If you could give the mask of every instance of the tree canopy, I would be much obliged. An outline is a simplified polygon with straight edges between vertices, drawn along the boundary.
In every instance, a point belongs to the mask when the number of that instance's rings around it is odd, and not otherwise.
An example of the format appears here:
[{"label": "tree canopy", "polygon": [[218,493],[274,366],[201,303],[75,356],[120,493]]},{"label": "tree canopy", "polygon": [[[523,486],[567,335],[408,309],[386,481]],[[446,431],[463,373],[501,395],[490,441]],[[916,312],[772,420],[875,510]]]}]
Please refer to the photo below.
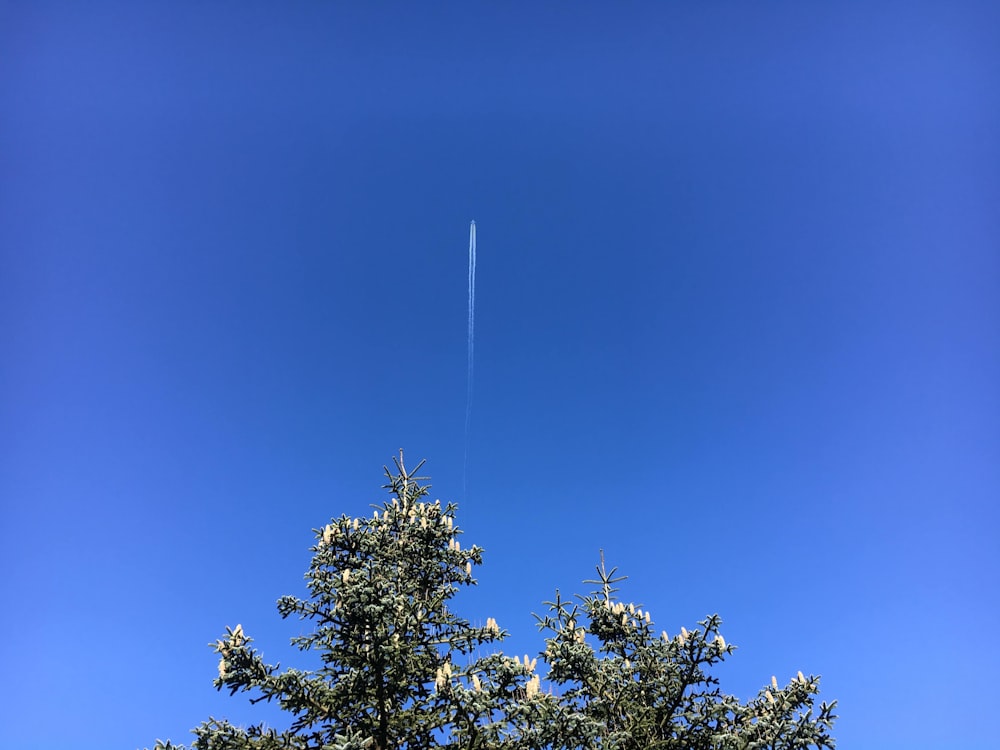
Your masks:
[{"label": "tree canopy", "polygon": [[[405,468],[401,451],[392,470],[385,468],[389,498],[368,518],[339,517],[316,531],[305,597],[283,596],[277,603],[281,616],[310,620],[313,629],[291,640],[302,651],[315,653],[318,664],[308,672],[267,664],[240,625],[228,629],[212,646],[219,655],[217,689],[250,694],[251,702],[276,701],[290,716],[288,728],[240,727],[213,717],[195,729],[194,750],[425,750],[540,750],[544,748],[604,750],[703,750],[832,748],[833,703],[816,705],[820,678],[800,672],[782,687],[775,678],[747,702],[722,692],[710,669],[735,651],[720,632],[721,619],[715,614],[672,635],[657,630],[649,612],[619,599],[616,584],[625,579],[601,560],[590,593],[565,600],[557,591],[538,621],[546,646],[536,657],[506,655],[499,647],[508,634],[491,618],[476,626],[452,611],[451,601],[462,587],[476,584],[472,571],[484,561],[481,547],[461,545],[455,505],[428,501],[426,479]],[[156,750],[182,747],[157,740]],[[493,643],[498,647],[486,656],[479,655]]]}]

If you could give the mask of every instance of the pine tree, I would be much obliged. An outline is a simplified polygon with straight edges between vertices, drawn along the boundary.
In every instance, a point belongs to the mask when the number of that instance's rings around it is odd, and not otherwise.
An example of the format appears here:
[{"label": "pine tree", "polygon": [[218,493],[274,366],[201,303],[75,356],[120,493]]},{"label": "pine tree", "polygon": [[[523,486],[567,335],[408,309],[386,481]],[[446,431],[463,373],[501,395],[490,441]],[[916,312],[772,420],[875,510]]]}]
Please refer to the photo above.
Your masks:
[{"label": "pine tree", "polygon": [[[442,747],[451,750],[631,749],[832,748],[833,705],[822,704],[813,716],[819,678],[798,674],[784,689],[773,683],[747,704],[722,693],[706,670],[734,651],[718,631],[722,621],[714,615],[674,636],[657,635],[649,612],[617,600],[615,584],[623,580],[601,560],[593,593],[568,603],[557,594],[538,624],[548,635],[541,659],[549,665],[548,690],[542,690],[537,658],[507,656],[500,651],[477,657],[483,646],[502,642],[506,635],[491,617],[479,628],[456,615],[448,606],[461,587],[474,585],[473,569],[483,563],[481,547],[462,548],[453,505],[427,501],[426,478],[404,468],[402,450],[392,471],[385,467],[390,498],[367,519],[343,516],[318,529],[307,579],[309,597],[283,596],[278,603],[279,614],[312,621],[312,631],[291,641],[302,651],[318,653],[320,666],[310,672],[267,665],[239,624],[213,645],[220,658],[216,688],[252,694],[251,702],[275,701],[292,716],[289,727],[281,731],[260,725],[243,728],[212,718],[195,729],[194,750],[422,750]],[[157,740],[156,750],[179,748]]]},{"label": "pine tree", "polygon": [[532,747],[616,748],[622,750],[696,750],[833,748],[832,730],[835,703],[821,704],[817,715],[813,715],[819,680],[816,676],[805,677],[801,671],[782,689],[775,679],[747,704],[723,693],[707,670],[736,650],[720,633],[721,620],[717,614],[706,618],[690,631],[684,627],[672,638],[664,630],[658,635],[649,611],[617,599],[615,584],[625,579],[606,569],[602,555],[597,580],[587,581],[600,587],[574,604],[564,601],[558,596],[549,605],[549,614],[538,619],[540,627],[550,633],[543,656],[549,665],[548,679],[560,688],[560,696],[550,714],[550,720]]}]

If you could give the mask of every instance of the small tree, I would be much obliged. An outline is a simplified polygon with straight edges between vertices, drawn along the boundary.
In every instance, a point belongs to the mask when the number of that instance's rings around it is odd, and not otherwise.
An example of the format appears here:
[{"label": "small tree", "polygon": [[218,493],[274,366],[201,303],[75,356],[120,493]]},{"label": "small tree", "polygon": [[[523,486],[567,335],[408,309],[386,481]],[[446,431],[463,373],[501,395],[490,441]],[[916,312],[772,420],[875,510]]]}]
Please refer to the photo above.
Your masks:
[{"label": "small tree", "polygon": [[[622,749],[832,748],[833,705],[822,704],[813,716],[819,678],[800,674],[782,689],[775,681],[746,704],[721,692],[706,669],[734,651],[719,632],[721,620],[714,615],[673,637],[656,633],[649,612],[616,599],[616,570],[607,571],[602,557],[593,593],[568,603],[557,594],[538,626],[549,634],[541,657],[549,666],[549,689],[543,692],[535,658],[508,657],[501,652],[474,658],[481,647],[507,637],[491,617],[479,628],[451,612],[449,603],[461,586],[474,585],[473,569],[482,563],[482,548],[461,546],[454,505],[427,501],[426,478],[404,468],[402,450],[393,470],[385,469],[390,497],[369,519],[342,517],[318,530],[307,577],[309,598],[282,597],[277,604],[281,616],[313,620],[312,632],[291,640],[300,650],[318,652],[321,665],[306,672],[266,664],[239,624],[213,645],[220,658],[216,688],[252,693],[251,702],[276,700],[294,718],[283,732],[260,725],[243,728],[212,718],[195,729],[194,750],[362,750],[423,750],[436,747],[460,750]],[[156,750],[179,748],[157,740]]]}]

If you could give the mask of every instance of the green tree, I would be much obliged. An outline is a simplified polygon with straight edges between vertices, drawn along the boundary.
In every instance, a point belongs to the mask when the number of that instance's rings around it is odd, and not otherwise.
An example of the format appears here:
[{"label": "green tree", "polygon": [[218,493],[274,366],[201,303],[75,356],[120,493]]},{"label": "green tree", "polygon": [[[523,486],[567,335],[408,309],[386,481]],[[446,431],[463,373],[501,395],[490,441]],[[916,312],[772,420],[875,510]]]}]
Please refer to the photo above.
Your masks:
[{"label": "green tree", "polygon": [[[386,468],[390,498],[367,519],[343,516],[318,530],[307,578],[309,597],[283,596],[278,603],[280,615],[313,621],[312,631],[291,641],[301,650],[317,652],[320,665],[309,672],[266,664],[239,624],[213,645],[220,658],[216,688],[251,693],[251,702],[275,701],[292,716],[288,728],[240,727],[212,718],[195,729],[194,750],[426,750],[636,749],[669,748],[678,750],[832,748],[833,704],[815,706],[819,678],[799,674],[782,688],[776,680],[746,704],[722,692],[707,669],[734,651],[719,632],[721,621],[716,614],[673,636],[656,632],[650,613],[618,599],[615,584],[624,579],[600,562],[592,593],[567,602],[557,593],[538,625],[547,634],[545,651],[536,658],[507,656],[501,651],[478,657],[484,645],[502,642],[506,635],[491,617],[479,628],[456,615],[448,605],[461,586],[474,585],[473,569],[482,563],[481,547],[462,548],[453,505],[427,501],[426,479],[405,468],[401,451],[393,472]],[[549,667],[546,690],[537,671],[539,657]],[[180,747],[158,740],[156,750]]]}]

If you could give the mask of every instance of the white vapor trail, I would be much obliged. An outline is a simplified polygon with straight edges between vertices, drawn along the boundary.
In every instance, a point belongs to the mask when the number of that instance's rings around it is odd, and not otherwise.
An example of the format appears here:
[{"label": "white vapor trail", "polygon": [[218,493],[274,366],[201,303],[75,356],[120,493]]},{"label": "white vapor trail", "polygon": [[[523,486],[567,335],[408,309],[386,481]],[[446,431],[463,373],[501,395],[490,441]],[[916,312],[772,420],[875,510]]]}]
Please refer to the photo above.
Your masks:
[{"label": "white vapor trail", "polygon": [[465,453],[463,471],[463,494],[465,494],[470,436],[473,389],[474,343],[475,293],[476,258],[476,225],[474,219],[470,224],[468,267],[468,345],[467,398],[465,425]]}]

